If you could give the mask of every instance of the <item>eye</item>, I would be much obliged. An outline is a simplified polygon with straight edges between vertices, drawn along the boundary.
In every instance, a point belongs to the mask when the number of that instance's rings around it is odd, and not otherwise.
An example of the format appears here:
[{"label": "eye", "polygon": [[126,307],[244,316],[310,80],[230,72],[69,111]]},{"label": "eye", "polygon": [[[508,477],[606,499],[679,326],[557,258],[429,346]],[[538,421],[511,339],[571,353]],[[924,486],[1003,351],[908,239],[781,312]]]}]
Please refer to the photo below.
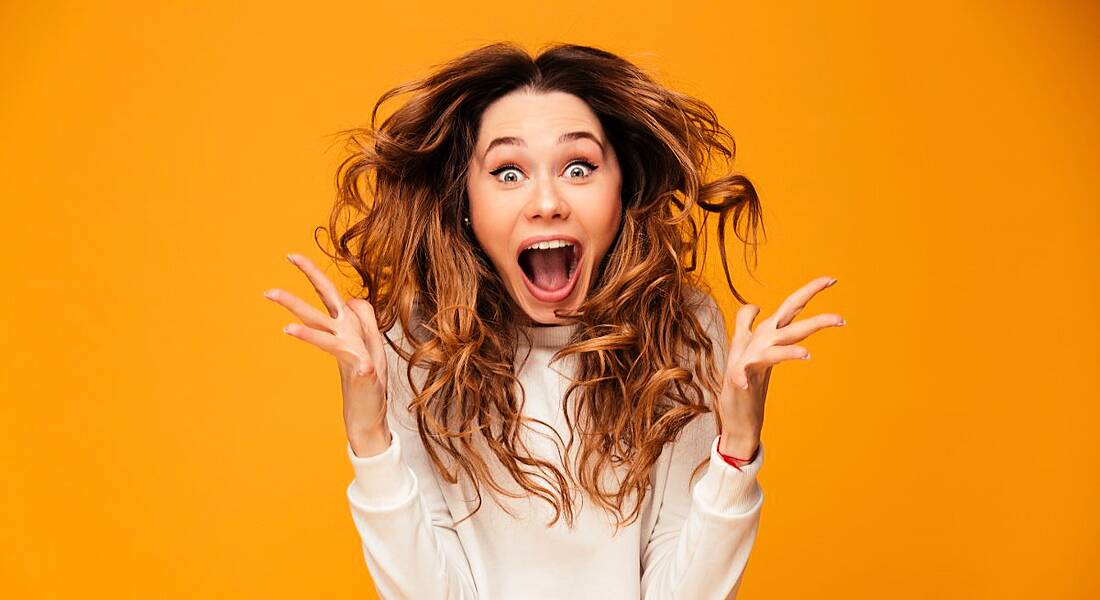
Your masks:
[{"label": "eye", "polygon": [[579,159],[571,162],[566,169],[567,178],[588,178],[598,167],[587,161],[588,160]]},{"label": "eye", "polygon": [[[489,173],[498,179],[501,183],[510,184],[518,183],[520,181],[519,177],[523,175],[522,171],[515,165],[509,163],[496,168]],[[503,173],[504,177],[500,177]]]}]

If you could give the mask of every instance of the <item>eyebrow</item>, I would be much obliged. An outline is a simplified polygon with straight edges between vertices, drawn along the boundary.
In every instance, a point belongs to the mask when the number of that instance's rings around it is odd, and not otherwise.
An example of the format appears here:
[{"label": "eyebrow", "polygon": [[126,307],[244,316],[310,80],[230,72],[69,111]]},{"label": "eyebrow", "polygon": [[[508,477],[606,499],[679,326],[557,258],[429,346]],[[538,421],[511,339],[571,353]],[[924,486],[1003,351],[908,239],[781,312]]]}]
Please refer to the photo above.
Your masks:
[{"label": "eyebrow", "polygon": [[[587,131],[574,131],[564,133],[558,138],[557,143],[560,144],[579,139],[589,139],[596,143],[601,149],[601,154],[604,153],[604,145],[595,135]],[[499,145],[511,145],[526,146],[525,141],[521,138],[513,136],[506,136],[493,139],[488,145],[482,156],[487,156],[490,150]]]}]

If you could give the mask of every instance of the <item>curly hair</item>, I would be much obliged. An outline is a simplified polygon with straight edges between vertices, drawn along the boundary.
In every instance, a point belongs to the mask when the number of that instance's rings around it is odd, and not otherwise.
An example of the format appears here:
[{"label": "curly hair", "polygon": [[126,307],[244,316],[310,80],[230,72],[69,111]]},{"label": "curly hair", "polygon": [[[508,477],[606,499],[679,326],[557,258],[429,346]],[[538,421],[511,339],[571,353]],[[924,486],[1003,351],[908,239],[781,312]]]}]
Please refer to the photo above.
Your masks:
[{"label": "curly hair", "polygon": [[[662,86],[634,64],[610,52],[590,46],[554,43],[533,56],[512,42],[482,46],[434,68],[427,76],[387,90],[373,107],[369,127],[340,131],[349,153],[336,172],[337,199],[326,230],[334,261],[351,265],[360,276],[366,299],[374,306],[380,331],[386,332],[397,322],[408,333],[415,318],[424,333],[406,350],[388,341],[406,363],[412,398],[408,408],[435,468],[452,485],[464,472],[477,491],[477,511],[481,505],[480,483],[498,494],[520,497],[500,486],[475,446],[489,449],[526,494],[544,499],[572,527],[575,516],[573,474],[529,452],[520,432],[533,419],[521,413],[523,391],[513,367],[522,328],[514,327],[516,310],[499,275],[462,220],[468,209],[466,179],[482,112],[498,98],[513,91],[566,92],[583,99],[597,115],[621,163],[623,211],[620,232],[596,270],[591,291],[576,310],[557,315],[580,325],[551,361],[573,356],[577,369],[563,401],[576,394],[566,455],[579,434],[578,485],[600,506],[618,516],[616,528],[637,519],[657,457],[690,421],[712,410],[706,399],[719,396],[721,378],[707,331],[691,309],[689,288],[708,289],[696,267],[700,249],[705,260],[707,217],[718,214],[718,238],[727,286],[739,301],[746,302],[731,281],[725,246],[728,228],[752,251],[764,224],[755,187],[743,175],[731,174],[735,141],[706,103]],[[606,491],[598,484],[606,468],[623,469],[621,488]],[[408,99],[378,126],[378,111],[389,99],[408,94]],[[424,368],[423,385],[414,383],[413,367]],[[636,501],[628,512],[625,499],[634,493]],[[720,176],[704,181],[714,169]]]}]

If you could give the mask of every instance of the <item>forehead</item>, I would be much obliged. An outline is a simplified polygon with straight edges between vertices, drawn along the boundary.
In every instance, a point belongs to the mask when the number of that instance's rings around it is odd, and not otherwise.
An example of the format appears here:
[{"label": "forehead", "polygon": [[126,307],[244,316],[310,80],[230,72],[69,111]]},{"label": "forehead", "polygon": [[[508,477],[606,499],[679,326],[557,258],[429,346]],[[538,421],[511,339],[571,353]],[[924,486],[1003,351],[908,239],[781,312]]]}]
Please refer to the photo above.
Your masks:
[{"label": "forehead", "polygon": [[487,107],[482,116],[478,136],[478,147],[484,146],[493,137],[507,135],[529,138],[533,141],[541,137],[556,137],[561,132],[571,128],[587,129],[602,138],[603,134],[598,117],[585,101],[574,95],[560,91],[533,93],[524,91],[516,91],[501,97]]}]

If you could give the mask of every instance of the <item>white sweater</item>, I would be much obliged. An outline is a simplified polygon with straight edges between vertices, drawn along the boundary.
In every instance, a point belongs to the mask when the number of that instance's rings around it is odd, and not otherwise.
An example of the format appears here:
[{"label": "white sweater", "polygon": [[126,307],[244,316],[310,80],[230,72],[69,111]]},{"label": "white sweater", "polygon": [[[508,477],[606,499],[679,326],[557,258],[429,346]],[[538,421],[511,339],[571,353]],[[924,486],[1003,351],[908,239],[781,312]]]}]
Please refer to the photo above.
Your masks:
[{"label": "white sweater", "polygon": [[[404,363],[387,344],[390,401],[387,418],[393,441],[387,450],[370,457],[359,457],[346,445],[355,476],[347,490],[353,520],[362,541],[365,560],[381,599],[600,599],[734,599],[757,532],[764,495],[756,478],[763,460],[763,445],[754,460],[739,471],[719,457],[715,415],[701,415],[684,428],[678,440],[668,444],[653,467],[652,488],[646,493],[639,519],[615,534],[611,517],[586,497],[572,530],[561,520],[548,528],[554,510],[538,497],[501,498],[520,518],[503,511],[488,488],[482,485],[482,505],[475,515],[456,526],[454,522],[468,514],[476,504],[476,496],[465,477],[450,485],[437,476],[407,408],[410,395]],[[518,377],[526,393],[523,412],[553,425],[568,442],[562,402],[572,358],[549,365],[551,354],[566,343],[577,325],[527,328],[533,338],[530,348],[522,340],[517,363]],[[725,322],[712,297],[698,292],[694,296],[701,323],[712,333],[721,374],[726,356]],[[528,448],[561,468],[556,439],[527,434]],[[521,489],[502,469],[498,460],[486,458],[499,482],[515,492]],[[709,454],[709,464],[689,483],[690,471]],[[399,324],[389,337],[403,343]],[[577,441],[569,459],[575,461]]]}]

